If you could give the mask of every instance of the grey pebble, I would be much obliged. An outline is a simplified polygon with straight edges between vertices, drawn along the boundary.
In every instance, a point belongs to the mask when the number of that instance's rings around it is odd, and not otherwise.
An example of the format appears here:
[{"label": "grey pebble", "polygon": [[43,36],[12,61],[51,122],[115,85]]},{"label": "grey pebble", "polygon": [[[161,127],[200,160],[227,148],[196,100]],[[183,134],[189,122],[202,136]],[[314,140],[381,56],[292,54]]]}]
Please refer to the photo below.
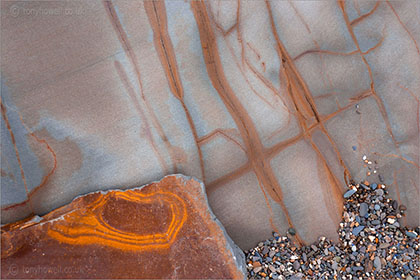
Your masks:
[{"label": "grey pebble", "polygon": [[262,251],[263,256],[264,255],[268,253],[269,250],[265,245]]},{"label": "grey pebble", "polygon": [[407,253],[411,256],[413,256],[415,252],[413,248],[409,247],[407,250]]},{"label": "grey pebble", "polygon": [[364,188],[365,190],[369,190],[369,186],[368,188],[365,184],[361,183],[360,186]]},{"label": "grey pebble", "polygon": [[385,195],[384,194],[384,191],[382,189],[379,189],[375,190],[376,195],[381,196]]},{"label": "grey pebble", "polygon": [[377,270],[381,270],[381,260],[377,255],[374,260],[374,265]]},{"label": "grey pebble", "polygon": [[355,192],[356,194],[356,190],[354,189],[352,189],[348,191],[344,194],[344,198],[348,198],[354,194]]},{"label": "grey pebble", "polygon": [[364,270],[364,267],[362,266],[353,266],[352,269],[354,271],[360,271]]},{"label": "grey pebble", "polygon": [[358,226],[354,228],[352,232],[354,234],[352,235],[358,236],[361,231],[366,227],[364,226]]},{"label": "grey pebble", "polygon": [[417,233],[409,231],[406,231],[406,235],[411,238],[416,238],[417,237]]},{"label": "grey pebble", "polygon": [[361,203],[359,208],[359,212],[360,216],[365,217],[368,212],[368,205],[365,203]]},{"label": "grey pebble", "polygon": [[378,220],[373,220],[371,223],[374,225],[379,225],[380,223],[380,221]]},{"label": "grey pebble", "polygon": [[399,208],[398,207],[398,203],[395,199],[392,203],[392,207],[395,209]]},{"label": "grey pebble", "polygon": [[300,265],[300,263],[296,260],[293,264],[294,269],[297,270],[299,269]]},{"label": "grey pebble", "polygon": [[310,251],[307,255],[307,257],[312,257],[314,255],[315,251],[311,250],[313,251]]}]

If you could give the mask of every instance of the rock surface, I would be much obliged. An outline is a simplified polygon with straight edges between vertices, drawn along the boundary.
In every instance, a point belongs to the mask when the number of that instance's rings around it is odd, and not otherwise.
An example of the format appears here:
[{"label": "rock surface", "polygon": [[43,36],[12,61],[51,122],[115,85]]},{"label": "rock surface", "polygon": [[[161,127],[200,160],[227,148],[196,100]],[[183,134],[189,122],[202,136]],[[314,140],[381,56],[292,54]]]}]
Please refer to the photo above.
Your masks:
[{"label": "rock surface", "polygon": [[392,197],[408,207],[402,223],[417,227],[419,220],[419,175],[420,1],[158,1],[93,1],[1,1],[2,116],[1,125],[1,199],[3,223],[19,220],[32,214],[42,215],[69,202],[77,195],[118,186],[138,186],[172,173],[181,173],[201,179],[205,183],[212,208],[235,242],[244,249],[252,248],[259,240],[269,238],[273,230],[284,233],[290,228],[296,229],[296,238],[308,244],[317,240],[320,235],[335,238],[348,176],[359,182],[369,174],[369,180],[389,184]]},{"label": "rock surface", "polygon": [[124,191],[120,190],[93,193],[76,198],[72,203],[53,211],[41,218],[37,216],[29,220],[3,226],[1,235],[2,247],[1,274],[3,278],[91,278],[100,279],[123,278],[146,279],[157,278],[166,279],[170,278],[221,279],[243,279],[245,268],[244,254],[229,238],[209,208],[204,191],[204,186],[197,181],[180,175],[166,176],[162,181],[141,187]]}]

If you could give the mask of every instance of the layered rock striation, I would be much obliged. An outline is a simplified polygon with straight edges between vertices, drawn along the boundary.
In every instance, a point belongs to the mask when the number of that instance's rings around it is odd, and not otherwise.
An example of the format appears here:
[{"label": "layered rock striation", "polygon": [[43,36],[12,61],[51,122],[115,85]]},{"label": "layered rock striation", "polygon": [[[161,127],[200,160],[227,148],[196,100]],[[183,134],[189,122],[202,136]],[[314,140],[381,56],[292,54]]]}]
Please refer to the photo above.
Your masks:
[{"label": "layered rock striation", "polygon": [[70,203],[42,217],[37,216],[31,219],[3,226],[1,230],[2,278],[33,278],[37,279],[88,278],[102,279],[121,278],[144,279],[167,279],[171,278],[184,279],[245,279],[245,260],[243,252],[234,244],[212,212],[208,205],[203,184],[194,179],[180,175],[166,176],[160,181],[138,188],[127,190],[113,190],[105,192],[97,192],[81,196]]}]

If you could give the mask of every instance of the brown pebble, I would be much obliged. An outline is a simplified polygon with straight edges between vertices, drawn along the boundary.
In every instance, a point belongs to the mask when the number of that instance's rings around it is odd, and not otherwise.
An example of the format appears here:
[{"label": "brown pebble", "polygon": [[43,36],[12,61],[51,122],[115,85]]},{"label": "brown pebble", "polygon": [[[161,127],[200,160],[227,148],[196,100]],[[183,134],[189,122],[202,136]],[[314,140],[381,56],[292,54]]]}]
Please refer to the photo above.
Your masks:
[{"label": "brown pebble", "polygon": [[253,269],[254,273],[257,273],[261,271],[262,269],[261,265],[260,267],[257,267]]},{"label": "brown pebble", "polygon": [[367,250],[367,252],[376,251],[376,246],[372,244],[369,244]]}]

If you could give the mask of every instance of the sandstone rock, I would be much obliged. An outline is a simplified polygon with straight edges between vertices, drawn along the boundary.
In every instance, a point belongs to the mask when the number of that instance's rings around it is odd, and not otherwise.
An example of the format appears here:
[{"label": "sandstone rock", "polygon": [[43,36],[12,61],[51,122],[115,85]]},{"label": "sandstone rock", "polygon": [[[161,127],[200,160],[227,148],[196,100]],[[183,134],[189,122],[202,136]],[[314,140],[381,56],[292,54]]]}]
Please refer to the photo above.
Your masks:
[{"label": "sandstone rock", "polygon": [[119,190],[92,193],[78,197],[73,202],[46,215],[2,227],[2,264],[1,268],[2,278],[125,278],[144,279],[158,278],[201,279],[244,278],[245,261],[242,251],[234,245],[209,208],[204,191],[204,186],[197,181],[180,175],[166,177],[159,182],[125,191]]},{"label": "sandstone rock", "polygon": [[41,215],[68,203],[77,195],[118,186],[136,186],[160,179],[166,174],[181,173],[201,179],[205,184],[211,206],[235,242],[244,249],[252,248],[259,240],[271,237],[273,229],[284,235],[289,228],[296,229],[296,239],[309,243],[316,241],[319,236],[336,237],[336,226],[341,219],[342,199],[349,177],[359,181],[368,175],[370,182],[383,180],[398,203],[408,207],[402,223],[417,227],[419,220],[419,176],[420,24],[420,1],[117,1],[1,1],[1,126],[1,188],[2,222],[12,222],[34,214]]}]

